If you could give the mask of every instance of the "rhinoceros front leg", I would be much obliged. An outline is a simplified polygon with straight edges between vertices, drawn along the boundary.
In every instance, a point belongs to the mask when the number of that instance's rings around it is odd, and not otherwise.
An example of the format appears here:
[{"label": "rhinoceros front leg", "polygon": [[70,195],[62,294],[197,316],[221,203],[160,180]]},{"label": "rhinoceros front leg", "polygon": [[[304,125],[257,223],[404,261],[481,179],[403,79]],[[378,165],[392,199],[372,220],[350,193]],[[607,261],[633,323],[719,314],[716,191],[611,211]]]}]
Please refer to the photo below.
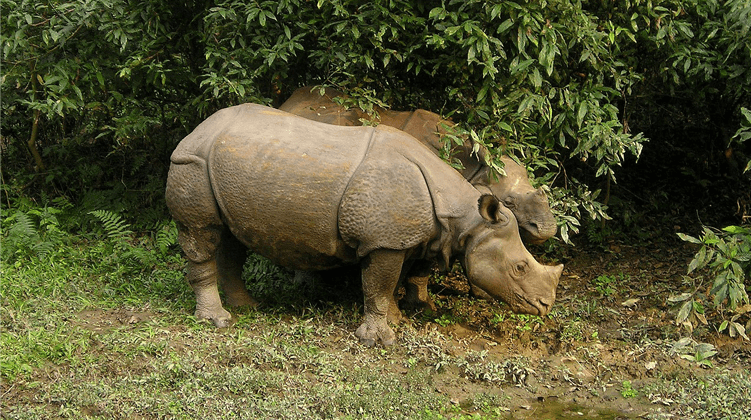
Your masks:
[{"label": "rhinoceros front leg", "polygon": [[362,343],[372,347],[379,340],[386,346],[394,344],[395,334],[388,324],[389,314],[393,315],[393,309],[396,305],[394,297],[394,292],[398,283],[405,256],[405,251],[386,250],[377,250],[370,253],[364,260],[362,264],[362,285],[364,296],[364,320],[355,333]]}]

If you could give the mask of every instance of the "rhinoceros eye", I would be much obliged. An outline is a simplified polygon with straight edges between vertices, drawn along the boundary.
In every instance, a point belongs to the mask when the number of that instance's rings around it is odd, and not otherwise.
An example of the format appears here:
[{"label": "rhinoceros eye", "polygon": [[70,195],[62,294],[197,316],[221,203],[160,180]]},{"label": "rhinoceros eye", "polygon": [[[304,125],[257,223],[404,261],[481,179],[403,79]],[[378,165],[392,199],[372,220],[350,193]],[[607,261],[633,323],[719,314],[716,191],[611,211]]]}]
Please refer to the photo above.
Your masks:
[{"label": "rhinoceros eye", "polygon": [[504,205],[509,209],[512,210],[516,208],[516,204],[515,200],[510,199],[506,199],[504,200],[503,201]]},{"label": "rhinoceros eye", "polygon": [[517,262],[514,266],[514,270],[515,274],[519,276],[525,274],[528,268],[528,264],[525,262]]}]

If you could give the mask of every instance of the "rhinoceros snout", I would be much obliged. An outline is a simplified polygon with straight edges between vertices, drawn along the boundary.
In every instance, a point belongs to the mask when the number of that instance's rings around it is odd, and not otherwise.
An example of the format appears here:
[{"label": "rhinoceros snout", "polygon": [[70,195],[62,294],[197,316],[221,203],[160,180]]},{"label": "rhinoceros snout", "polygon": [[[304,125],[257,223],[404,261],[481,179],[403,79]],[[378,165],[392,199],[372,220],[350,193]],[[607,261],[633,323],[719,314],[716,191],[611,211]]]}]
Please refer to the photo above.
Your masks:
[{"label": "rhinoceros snout", "polygon": [[551,283],[550,288],[550,294],[547,296],[537,298],[537,305],[535,305],[539,312],[540,317],[541,316],[547,315],[551,310],[556,298],[556,290],[564,267],[563,263],[556,266],[546,266],[545,268],[549,274]]},{"label": "rhinoceros snout", "polygon": [[537,307],[540,316],[543,316],[548,314],[552,308],[555,299],[553,298],[540,298],[539,300],[538,298],[538,303]]}]

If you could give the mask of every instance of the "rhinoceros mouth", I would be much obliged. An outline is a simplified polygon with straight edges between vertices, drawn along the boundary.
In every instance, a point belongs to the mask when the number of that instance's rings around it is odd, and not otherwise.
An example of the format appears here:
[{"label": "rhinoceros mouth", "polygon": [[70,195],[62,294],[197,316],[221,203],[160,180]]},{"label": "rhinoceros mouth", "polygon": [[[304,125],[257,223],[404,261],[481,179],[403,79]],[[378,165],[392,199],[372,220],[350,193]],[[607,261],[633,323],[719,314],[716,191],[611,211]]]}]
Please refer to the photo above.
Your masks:
[{"label": "rhinoceros mouth", "polygon": [[[519,302],[527,305],[519,305],[521,310],[525,311],[527,313],[534,315],[542,316],[548,312],[542,308],[540,303],[535,304],[532,300],[521,294],[514,292]],[[534,314],[531,310],[535,310]]]}]

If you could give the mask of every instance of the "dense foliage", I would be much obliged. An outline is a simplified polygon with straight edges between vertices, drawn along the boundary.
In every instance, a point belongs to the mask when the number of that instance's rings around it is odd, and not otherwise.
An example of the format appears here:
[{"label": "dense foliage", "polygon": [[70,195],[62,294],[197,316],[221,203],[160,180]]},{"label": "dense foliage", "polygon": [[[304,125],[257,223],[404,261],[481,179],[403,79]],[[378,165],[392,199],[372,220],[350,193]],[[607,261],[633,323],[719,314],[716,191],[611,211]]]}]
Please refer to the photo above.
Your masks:
[{"label": "dense foliage", "polygon": [[[117,190],[115,197],[128,197],[156,208],[171,148],[202,119],[221,107],[247,101],[278,104],[300,84],[333,84],[358,97],[404,109],[423,107],[451,116],[496,153],[513,153],[541,175],[539,182],[552,185],[564,235],[578,224],[581,209],[595,217],[605,214],[592,191],[604,184],[596,179],[612,179],[627,155],[639,156],[647,132],[656,141],[670,141],[675,137],[663,131],[704,125],[715,134],[691,139],[681,146],[701,155],[708,146],[727,148],[740,120],[740,106],[749,104],[751,72],[749,1],[680,1],[576,2],[450,1],[432,5],[411,1],[261,1],[181,2],[107,0],[75,2],[7,1],[2,4],[3,79],[3,185],[7,199],[61,195],[78,204],[93,190]],[[92,210],[114,201],[129,211],[126,201],[107,198],[91,205]],[[743,136],[735,138],[736,149],[742,149]]]}]

